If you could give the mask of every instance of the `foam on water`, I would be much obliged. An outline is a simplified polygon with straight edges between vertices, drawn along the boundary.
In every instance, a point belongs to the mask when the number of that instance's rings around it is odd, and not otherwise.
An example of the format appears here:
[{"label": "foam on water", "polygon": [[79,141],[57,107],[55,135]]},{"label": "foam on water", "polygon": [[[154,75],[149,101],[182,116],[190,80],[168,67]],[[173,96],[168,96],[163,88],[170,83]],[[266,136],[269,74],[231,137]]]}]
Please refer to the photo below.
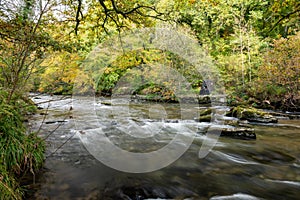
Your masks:
[{"label": "foam on water", "polygon": [[236,193],[236,194],[225,196],[216,196],[209,199],[211,200],[262,200],[262,198],[259,198],[251,195],[240,193]]},{"label": "foam on water", "polygon": [[265,179],[268,181],[276,183],[287,184],[296,186],[300,187],[300,182],[293,181],[281,180],[277,180]]}]

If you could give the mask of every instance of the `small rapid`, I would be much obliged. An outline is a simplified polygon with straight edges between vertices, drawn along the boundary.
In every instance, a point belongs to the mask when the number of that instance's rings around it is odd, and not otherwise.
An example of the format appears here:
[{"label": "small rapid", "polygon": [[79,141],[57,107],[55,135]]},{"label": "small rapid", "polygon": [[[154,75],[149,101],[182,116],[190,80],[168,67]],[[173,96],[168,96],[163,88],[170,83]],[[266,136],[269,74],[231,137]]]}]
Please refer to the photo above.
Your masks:
[{"label": "small rapid", "polygon": [[[203,109],[197,105],[184,106],[180,108],[178,104],[161,104],[145,102],[112,101],[104,98],[93,101],[85,99],[77,103],[69,97],[40,95],[32,98],[41,108],[37,114],[32,117],[29,123],[32,131],[40,130],[40,136],[46,140],[47,147],[45,165],[35,182],[31,199],[103,199],[107,200],[122,199],[131,200],[154,199],[287,199],[298,199],[300,195],[300,135],[299,120],[280,120],[278,124],[261,124],[251,125],[257,136],[257,140],[240,140],[221,136],[205,158],[200,159],[198,155],[203,142],[207,139],[203,131],[210,127],[230,127],[220,123],[196,122],[194,112]],[[112,146],[105,146],[107,139],[121,150],[133,153],[151,153],[166,147],[171,142],[175,142],[169,149],[182,148],[185,152],[174,161],[162,168],[144,173],[130,173],[119,171],[104,164],[96,158],[104,153],[107,158],[118,158],[120,167],[125,166],[132,158],[123,157],[117,152],[111,150]],[[173,155],[163,154],[165,160],[160,159],[141,162],[137,162],[142,169],[151,169],[161,162],[165,162]],[[227,110],[225,106],[216,109]]]}]

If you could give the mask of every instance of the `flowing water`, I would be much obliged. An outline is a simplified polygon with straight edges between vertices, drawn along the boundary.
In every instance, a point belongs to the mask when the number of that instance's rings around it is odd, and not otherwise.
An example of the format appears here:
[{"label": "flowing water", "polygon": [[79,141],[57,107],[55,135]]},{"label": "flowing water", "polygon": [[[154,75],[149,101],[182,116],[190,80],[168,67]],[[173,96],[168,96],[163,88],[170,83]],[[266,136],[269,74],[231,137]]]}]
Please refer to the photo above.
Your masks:
[{"label": "flowing water", "polygon": [[[212,126],[212,123],[196,122],[193,119],[195,111],[204,109],[196,105],[180,107],[176,104],[141,103],[137,102],[106,103],[109,99],[86,100],[78,103],[70,109],[72,102],[70,98],[55,96],[41,96],[33,98],[42,108],[37,115],[32,116],[30,123],[33,131],[41,128],[40,135],[46,139],[47,148],[45,165],[41,174],[37,177],[33,195],[28,199],[114,199],[138,200],[147,199],[300,199],[300,120],[280,120],[278,124],[262,125],[251,125],[255,130],[257,140],[240,140],[229,138],[220,138],[206,157],[200,159],[198,153],[206,137],[200,130],[204,127]],[[83,140],[82,137],[93,132],[98,125],[105,133],[106,137],[121,149],[132,152],[151,152],[160,149],[170,142],[177,134],[190,133],[181,138],[194,137],[193,142],[187,147],[187,151],[173,163],[161,169],[146,173],[127,173],[108,167],[94,157],[86,147],[90,140]],[[154,160],[153,163],[141,162],[139,168],[147,170],[159,162]],[[105,153],[111,157],[116,156],[114,151]],[[178,146],[184,146],[186,142],[178,140]],[[132,161],[123,159],[124,165]],[[40,103],[50,100],[50,103]],[[219,110],[227,108],[220,106]],[[98,146],[95,150],[102,150]],[[120,168],[123,163],[118,163]],[[43,121],[43,126],[39,126]],[[142,127],[142,131],[138,129]]]}]

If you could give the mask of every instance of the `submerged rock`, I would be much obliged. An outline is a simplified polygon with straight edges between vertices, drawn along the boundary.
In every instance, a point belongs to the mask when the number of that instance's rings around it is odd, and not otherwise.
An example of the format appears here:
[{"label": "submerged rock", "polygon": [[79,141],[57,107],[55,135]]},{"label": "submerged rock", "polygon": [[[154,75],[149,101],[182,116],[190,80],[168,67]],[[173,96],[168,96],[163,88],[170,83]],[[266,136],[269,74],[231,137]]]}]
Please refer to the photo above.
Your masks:
[{"label": "submerged rock", "polygon": [[236,139],[249,140],[254,140],[256,139],[256,135],[254,129],[250,128],[238,127],[225,126],[223,127],[208,127],[200,132],[206,134],[208,130],[211,133],[220,134],[221,137],[228,137]]},{"label": "submerged rock", "polygon": [[206,115],[204,116],[199,116],[199,118],[194,121],[198,122],[211,122],[212,118],[212,116],[210,115]]},{"label": "submerged rock", "polygon": [[167,187],[156,185],[155,186],[147,184],[139,183],[128,183],[127,186],[122,186],[118,187],[114,186],[110,186],[110,188],[106,188],[103,193],[101,199],[120,199],[129,200],[158,199],[199,199],[198,194],[197,194],[190,190],[185,188],[182,188],[178,186],[173,186]]},{"label": "submerged rock", "polygon": [[200,113],[200,117],[201,116],[209,115],[213,113],[212,108],[208,108],[206,109],[205,109],[201,111],[200,111],[199,115]]},{"label": "submerged rock", "polygon": [[210,122],[212,119],[212,113],[213,113],[211,108],[206,108],[208,109],[205,109],[201,111],[200,110],[199,117],[200,118],[195,119],[195,121],[200,122]]},{"label": "submerged rock", "polygon": [[52,124],[61,123],[65,123],[69,121],[66,120],[58,120],[54,121],[46,121],[45,124]]},{"label": "submerged rock", "polygon": [[265,123],[277,123],[278,121],[279,120],[271,115],[266,115],[261,117],[255,118],[248,118],[247,120],[250,122]]},{"label": "submerged rock", "polygon": [[227,114],[227,116],[232,116],[242,120],[246,120],[250,122],[265,123],[277,123],[278,121],[278,119],[272,115],[270,115],[270,114],[252,107],[251,108],[240,106],[239,106],[232,108]]},{"label": "submerged rock", "polygon": [[198,103],[201,104],[210,104],[211,103],[211,99],[209,95],[199,95],[198,99]]},{"label": "submerged rock", "polygon": [[226,129],[222,129],[221,136],[225,137],[229,137],[234,138],[248,140],[254,140],[256,139],[256,135],[254,131],[254,129],[248,128],[224,128]]},{"label": "submerged rock", "polygon": [[271,114],[277,118],[285,120],[292,119],[300,119],[300,113],[294,112],[277,112],[271,111]]},{"label": "submerged rock", "polygon": [[224,116],[223,112],[222,114],[218,114],[217,110],[213,108],[206,108],[208,109],[201,110],[199,113],[199,117],[194,120],[197,122],[208,122],[219,121],[223,121],[225,125],[238,126],[239,124],[239,120],[238,118],[225,116]]},{"label": "submerged rock", "polygon": [[102,101],[101,104],[104,105],[108,106],[112,106],[112,103],[107,101],[108,102]]},{"label": "submerged rock", "polygon": [[220,119],[223,120],[225,125],[235,126],[234,127],[240,126],[240,124],[239,119],[232,117],[228,117],[222,116],[224,117]]}]

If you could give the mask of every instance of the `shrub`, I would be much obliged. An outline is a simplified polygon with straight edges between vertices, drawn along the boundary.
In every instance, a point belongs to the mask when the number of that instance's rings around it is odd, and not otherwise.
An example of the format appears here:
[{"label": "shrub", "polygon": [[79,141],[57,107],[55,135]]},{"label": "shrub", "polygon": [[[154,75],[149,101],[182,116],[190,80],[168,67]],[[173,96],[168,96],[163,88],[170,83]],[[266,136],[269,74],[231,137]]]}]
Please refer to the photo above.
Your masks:
[{"label": "shrub", "polygon": [[300,92],[300,35],[300,31],[297,34],[288,38],[281,38],[274,41],[273,48],[268,51],[264,54],[264,60],[263,64],[259,68],[257,81],[254,83],[256,84],[251,87],[256,88],[253,92],[253,95],[262,100],[267,100],[271,102],[279,102],[281,108],[283,109],[294,110],[299,109],[299,105],[297,105],[297,101],[299,104]]}]

